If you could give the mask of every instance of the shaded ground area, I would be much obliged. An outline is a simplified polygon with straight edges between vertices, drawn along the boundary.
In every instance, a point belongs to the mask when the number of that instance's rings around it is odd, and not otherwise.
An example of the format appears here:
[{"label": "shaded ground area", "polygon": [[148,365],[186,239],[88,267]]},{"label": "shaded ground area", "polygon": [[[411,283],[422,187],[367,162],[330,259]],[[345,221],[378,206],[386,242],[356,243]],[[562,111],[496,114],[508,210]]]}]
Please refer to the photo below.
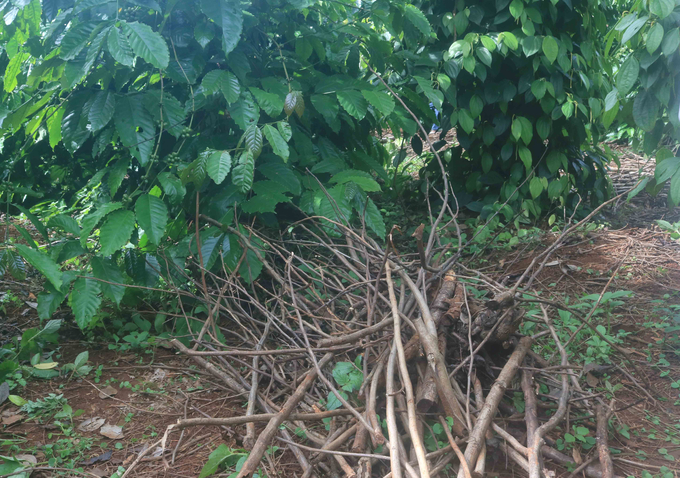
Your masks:
[{"label": "shaded ground area", "polygon": [[[600,301],[592,320],[622,349],[629,361],[607,344],[593,340],[593,334],[585,330],[567,346],[571,361],[581,367],[575,371],[594,397],[604,397],[615,411],[610,420],[610,445],[617,475],[666,478],[663,470],[680,470],[680,301],[680,244],[654,224],[655,219],[673,220],[664,205],[665,200],[642,193],[629,204],[622,201],[604,215],[612,226],[593,226],[589,231],[574,235],[539,275],[534,288],[546,299],[573,304],[583,303],[585,312]],[[247,397],[233,395],[204,371],[196,368],[188,359],[162,347],[110,348],[104,343],[83,341],[74,329],[65,334],[72,339],[62,341],[52,359],[63,364],[73,362],[79,354],[87,350],[92,371],[84,378],[67,376],[48,380],[34,379],[11,392],[27,401],[58,404],[53,412],[63,411],[66,402],[72,412],[57,420],[24,412],[7,400],[0,407],[0,455],[29,455],[39,464],[56,468],[81,467],[88,476],[110,476],[120,467],[128,467],[148,446],[152,449],[135,468],[132,476],[197,477],[212,451],[223,444],[234,450],[234,463],[242,456],[245,427],[191,427],[171,434],[166,448],[174,451],[162,457],[154,453],[167,426],[182,418],[243,416]],[[35,276],[30,275],[25,282],[4,279],[0,284],[0,339],[3,343],[38,322],[34,299],[40,289]],[[547,232],[512,247],[500,246],[488,250],[475,266],[489,276],[508,283],[557,237]],[[595,431],[593,418],[570,422],[549,435],[549,443],[578,463],[596,462],[596,449],[591,445]],[[300,476],[300,468],[285,446],[265,455],[269,470],[276,470],[279,476]],[[613,174],[617,189],[625,179],[632,182],[646,168],[635,155],[626,154],[621,172]],[[490,449],[487,476],[525,476],[522,471],[505,464],[505,456]],[[517,381],[506,392],[506,405],[522,413],[521,389]],[[524,420],[507,417],[506,429],[524,444]],[[559,324],[568,338],[579,326],[561,315]],[[560,477],[570,476],[571,472],[548,461],[546,467]],[[552,410],[548,404],[540,409],[539,419],[547,420]],[[554,353],[538,344],[533,351],[546,356]],[[113,431],[113,438],[102,435],[102,427]],[[48,471],[41,476],[57,476],[58,471]],[[530,320],[523,331],[530,333]],[[450,470],[442,476],[456,476]],[[236,368],[245,364],[233,362]]]}]

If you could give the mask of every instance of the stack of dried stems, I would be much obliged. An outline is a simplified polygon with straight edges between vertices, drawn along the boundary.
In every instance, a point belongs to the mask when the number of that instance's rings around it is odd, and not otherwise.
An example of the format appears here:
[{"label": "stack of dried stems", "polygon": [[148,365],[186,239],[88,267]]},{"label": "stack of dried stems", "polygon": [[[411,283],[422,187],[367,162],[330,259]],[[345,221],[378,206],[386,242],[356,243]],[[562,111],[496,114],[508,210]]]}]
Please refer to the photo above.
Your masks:
[{"label": "stack of dried stems", "polygon": [[[466,268],[460,261],[460,251],[448,259],[437,235],[458,225],[439,225],[442,215],[432,221],[430,239],[423,241],[422,228],[417,231],[418,255],[401,255],[395,250],[391,235],[384,250],[361,230],[323,218],[309,218],[293,225],[284,237],[269,239],[251,229],[229,228],[200,215],[199,223],[222,226],[238,235],[246,253],[255,255],[264,265],[263,277],[249,285],[235,274],[216,273],[203,269],[190,300],[203,302],[210,314],[189,347],[174,339],[172,345],[215,377],[223,386],[249,400],[244,417],[185,419],[167,429],[162,446],[172,431],[196,425],[247,425],[242,444],[251,451],[237,476],[246,478],[262,468],[270,477],[276,473],[263,457],[272,444],[293,452],[305,477],[345,476],[350,478],[376,476],[424,478],[457,473],[459,478],[484,477],[487,458],[514,463],[532,478],[550,475],[553,464],[577,466],[570,458],[552,448],[556,428],[589,414],[598,419],[600,465],[583,466],[586,477],[614,477],[606,442],[607,405],[599,395],[588,395],[579,385],[578,369],[572,367],[550,317],[561,305],[530,294],[534,279],[565,238],[592,217],[566,228],[544,252],[538,255],[510,289],[483,274]],[[359,391],[341,392],[332,374],[335,362],[358,363],[364,379]],[[540,313],[530,318],[536,325],[534,336],[520,336],[517,328],[527,313],[519,306],[525,301],[540,304]],[[531,346],[550,342],[556,352],[554,364],[535,354]],[[510,404],[510,387],[524,392],[526,409],[520,414]],[[471,299],[466,284],[487,292],[491,300]],[[337,410],[322,410],[333,393],[341,404]],[[424,444],[442,426],[435,451]],[[537,400],[538,385],[546,385],[551,392]],[[586,327],[592,327],[588,316],[572,311]],[[227,339],[227,344],[217,338],[219,330]],[[188,294],[178,291],[181,300]]]}]

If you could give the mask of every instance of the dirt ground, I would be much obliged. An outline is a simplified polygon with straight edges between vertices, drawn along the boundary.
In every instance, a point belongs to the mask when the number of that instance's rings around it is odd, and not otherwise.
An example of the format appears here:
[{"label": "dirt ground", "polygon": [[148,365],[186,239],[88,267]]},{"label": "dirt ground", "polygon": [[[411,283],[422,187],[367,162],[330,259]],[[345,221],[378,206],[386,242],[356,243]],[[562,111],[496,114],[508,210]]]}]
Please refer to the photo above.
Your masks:
[{"label": "dirt ground", "polygon": [[[631,291],[609,311],[606,325],[613,335],[623,330],[623,349],[629,360],[612,351],[610,363],[602,369],[581,369],[594,396],[604,396],[613,406],[609,444],[618,476],[666,478],[680,473],[680,339],[680,242],[672,239],[653,222],[657,219],[671,220],[674,216],[659,201],[643,194],[631,204],[617,204],[605,217],[606,224],[571,238],[552,263],[542,271],[535,286],[545,298],[563,301],[603,292]],[[155,447],[135,468],[132,477],[197,477],[211,452],[221,444],[240,451],[246,427],[191,427],[171,434],[166,446],[174,452],[164,459],[153,453],[167,426],[182,418],[242,416],[247,397],[234,396],[186,358],[162,347],[131,350],[110,349],[106,343],[86,342],[73,329],[70,340],[61,342],[53,360],[63,363],[72,362],[79,353],[87,350],[93,371],[84,378],[35,379],[11,392],[27,400],[43,399],[51,394],[63,395],[76,415],[70,437],[51,421],[30,420],[7,400],[0,407],[0,455],[32,455],[39,464],[61,467],[74,465],[83,470],[77,476],[111,476],[120,466],[128,467],[145,447]],[[16,300],[3,302],[0,311],[0,337],[3,341],[38,322],[34,302],[40,286],[30,275],[25,283],[4,278],[0,283],[0,301],[9,291]],[[548,233],[509,249],[491,249],[479,265],[484,273],[499,278],[514,276],[556,237]],[[266,457],[281,477],[300,476],[299,466],[290,454],[282,449]],[[122,428],[122,436],[114,439],[103,436],[100,429],[79,432],[75,427],[95,417]],[[523,471],[506,467],[502,456],[490,452],[488,476],[524,476]],[[596,459],[596,449],[567,444],[563,451],[579,463]],[[627,177],[639,175],[641,159],[629,154],[624,160],[623,174]],[[572,476],[569,471],[547,462],[546,467],[558,477]],[[593,421],[586,420],[568,426],[583,426],[594,436]],[[568,429],[549,436],[556,447]],[[34,472],[33,476],[58,476],[58,471]],[[523,423],[519,423],[514,431],[520,439]],[[508,391],[508,401],[519,388]],[[575,353],[589,347],[585,342]],[[663,475],[664,467],[673,474]],[[62,476],[76,476],[64,471]]]}]

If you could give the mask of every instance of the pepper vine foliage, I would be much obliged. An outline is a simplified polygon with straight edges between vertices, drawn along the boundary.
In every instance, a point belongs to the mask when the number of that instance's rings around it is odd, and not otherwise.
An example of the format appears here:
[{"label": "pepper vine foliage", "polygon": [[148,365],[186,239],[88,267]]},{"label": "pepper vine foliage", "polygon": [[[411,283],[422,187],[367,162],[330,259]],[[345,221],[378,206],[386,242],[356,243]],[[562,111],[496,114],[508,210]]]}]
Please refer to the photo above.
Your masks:
[{"label": "pepper vine foliage", "polygon": [[614,83],[606,98],[605,107],[605,123],[607,127],[616,122],[636,125],[639,133],[633,144],[649,156],[656,155],[656,168],[655,177],[644,180],[637,189],[639,191],[646,187],[649,192],[658,192],[666,182],[670,182],[669,204],[675,206],[680,203],[680,160],[677,146],[680,140],[680,3],[674,0],[634,1],[607,35],[604,52],[606,58],[619,59]]},{"label": "pepper vine foliage", "polygon": [[[353,3],[336,0],[6,0],[0,4],[5,19],[0,28],[0,70],[4,71],[0,115],[2,138],[2,205],[11,213],[24,212],[51,247],[41,247],[19,226],[27,244],[2,248],[2,270],[18,267],[19,254],[46,277],[45,290],[38,299],[40,318],[48,318],[67,299],[82,330],[97,325],[102,299],[117,304],[138,296],[120,284],[157,285],[159,278],[176,279],[190,257],[199,257],[205,268],[240,274],[247,281],[255,281],[263,268],[254,250],[265,246],[240,225],[255,219],[268,226],[302,213],[327,217],[336,222],[355,221],[383,239],[386,227],[371,194],[384,192],[402,155],[392,158],[379,139],[384,127],[423,150],[418,127],[438,124],[443,134],[455,128],[460,145],[442,154],[461,205],[488,212],[507,200],[511,208],[537,218],[558,198],[566,205],[575,204],[577,192],[598,202],[608,195],[603,163],[608,159],[597,147],[608,84],[597,39],[607,31],[603,8],[597,0],[499,0],[495,2],[414,2],[403,0]],[[433,159],[422,170],[421,181],[437,180],[442,171]],[[224,225],[193,230],[197,212]],[[331,221],[324,232],[338,234]]]}]

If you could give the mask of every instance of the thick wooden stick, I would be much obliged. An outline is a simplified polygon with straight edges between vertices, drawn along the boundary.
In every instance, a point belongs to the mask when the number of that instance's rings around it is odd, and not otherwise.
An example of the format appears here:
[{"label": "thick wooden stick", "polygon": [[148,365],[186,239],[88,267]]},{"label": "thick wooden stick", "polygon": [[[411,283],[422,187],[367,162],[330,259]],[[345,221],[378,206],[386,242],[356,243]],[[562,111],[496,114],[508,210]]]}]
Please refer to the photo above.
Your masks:
[{"label": "thick wooden stick", "polygon": [[596,409],[597,423],[597,431],[596,433],[597,447],[601,465],[602,474],[602,478],[613,478],[614,473],[613,464],[608,446],[608,417],[601,404],[598,404]]},{"label": "thick wooden stick", "polygon": [[256,471],[264,454],[269,446],[280,425],[287,420],[298,403],[302,400],[316,378],[318,369],[328,363],[335,356],[331,353],[327,353],[319,362],[318,366],[310,370],[292,395],[286,401],[280,411],[269,422],[261,434],[260,434],[242,468],[237,477],[242,478],[253,475]]},{"label": "thick wooden stick", "polygon": [[[267,413],[248,416],[242,416],[223,418],[196,418],[179,420],[174,427],[179,430],[193,426],[233,426],[251,423],[267,422],[278,415],[277,413]],[[350,411],[342,409],[320,412],[318,413],[302,413],[292,414],[288,417],[288,421],[293,421],[298,420],[302,421],[317,420],[339,416],[344,416],[351,415]]]},{"label": "thick wooden stick", "polygon": [[464,436],[464,420],[461,408],[449,379],[445,361],[439,350],[439,345],[437,335],[437,327],[424,297],[416,285],[403,270],[399,269],[399,275],[409,288],[416,300],[422,317],[413,321],[428,361],[428,366],[433,368],[436,373],[437,387],[446,413],[454,418],[452,430],[458,436]]},{"label": "thick wooden stick", "polygon": [[[500,373],[486,398],[484,405],[479,413],[477,421],[470,435],[464,456],[467,461],[468,465],[475,464],[484,442],[486,433],[496,413],[499,404],[505,392],[531,345],[533,341],[531,337],[522,338]],[[462,466],[458,474],[458,478],[464,478],[464,474]]]},{"label": "thick wooden stick", "polygon": [[429,478],[430,476],[424,449],[417,427],[416,420],[415,401],[412,384],[408,373],[407,364],[401,338],[401,324],[397,301],[392,280],[390,262],[385,263],[386,273],[386,277],[394,324],[394,344],[396,349],[401,380],[406,395],[409,430],[413,447],[414,447],[418,463],[421,478]]}]

